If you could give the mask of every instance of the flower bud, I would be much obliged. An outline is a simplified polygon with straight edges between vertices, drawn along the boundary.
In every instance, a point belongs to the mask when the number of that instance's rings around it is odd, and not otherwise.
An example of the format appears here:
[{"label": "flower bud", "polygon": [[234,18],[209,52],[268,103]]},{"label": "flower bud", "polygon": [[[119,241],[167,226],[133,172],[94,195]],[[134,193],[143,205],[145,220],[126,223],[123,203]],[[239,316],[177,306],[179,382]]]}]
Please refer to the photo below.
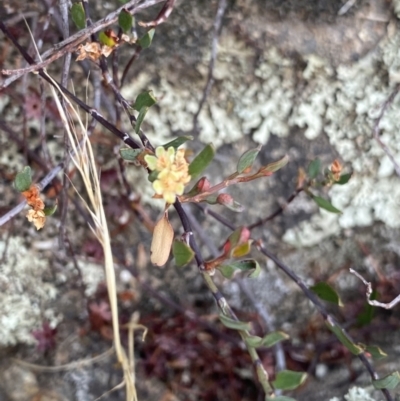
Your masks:
[{"label": "flower bud", "polygon": [[199,193],[207,191],[211,186],[210,182],[209,181],[206,177],[204,177],[200,179],[197,184],[197,189]]},{"label": "flower bud", "polygon": [[331,168],[331,171],[335,180],[337,181],[340,179],[340,175],[342,171],[342,166],[338,160],[336,159],[335,159],[332,164],[330,170]]},{"label": "flower bud", "polygon": [[217,203],[223,205],[228,206],[232,206],[234,203],[233,197],[231,195],[224,193],[220,194],[219,194],[217,198]]}]

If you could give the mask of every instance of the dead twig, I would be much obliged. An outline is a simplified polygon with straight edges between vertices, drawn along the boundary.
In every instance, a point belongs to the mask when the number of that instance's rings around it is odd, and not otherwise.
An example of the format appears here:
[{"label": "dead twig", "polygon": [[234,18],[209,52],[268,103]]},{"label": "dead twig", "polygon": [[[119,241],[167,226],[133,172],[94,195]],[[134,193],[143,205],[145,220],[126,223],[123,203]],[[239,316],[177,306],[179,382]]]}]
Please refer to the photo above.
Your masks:
[{"label": "dead twig", "polygon": [[133,14],[135,14],[142,10],[157,4],[164,0],[149,0],[137,6],[138,0],[131,0],[123,6],[118,9],[89,27],[80,31],[61,42],[55,45],[41,56],[42,62],[36,63],[33,61],[30,66],[25,68],[12,70],[1,70],[2,75],[11,75],[13,76],[4,81],[0,89],[3,89],[8,86],[14,81],[26,73],[38,71],[46,67],[54,61],[62,57],[65,53],[74,51],[78,45],[95,33],[99,32],[117,21],[119,13],[124,9],[128,10]]},{"label": "dead twig", "polygon": [[357,272],[354,269],[350,268],[349,271],[361,280],[367,288],[366,293],[366,297],[368,304],[386,309],[391,309],[399,303],[400,303],[400,295],[399,295],[389,303],[383,303],[375,300],[371,300],[370,298],[373,292],[372,286],[370,282],[367,281]]}]

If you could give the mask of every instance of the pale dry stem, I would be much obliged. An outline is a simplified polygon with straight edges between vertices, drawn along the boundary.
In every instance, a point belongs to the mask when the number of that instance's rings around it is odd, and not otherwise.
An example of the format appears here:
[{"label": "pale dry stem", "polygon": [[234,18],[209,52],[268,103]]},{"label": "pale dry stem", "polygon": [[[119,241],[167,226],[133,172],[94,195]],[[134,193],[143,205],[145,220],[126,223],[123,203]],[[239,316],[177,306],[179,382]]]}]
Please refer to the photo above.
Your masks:
[{"label": "pale dry stem", "polygon": [[[87,192],[88,202],[84,201],[82,195],[74,187],[93,219],[94,223],[94,227],[90,227],[103,247],[105,267],[106,281],[112,315],[112,320],[114,340],[114,345],[117,358],[123,369],[124,381],[126,388],[126,401],[137,401],[137,396],[135,386],[135,377],[133,369],[133,361],[130,361],[121,343],[118,316],[117,294],[115,273],[109,233],[107,222],[103,205],[98,172],[92,147],[88,137],[86,129],[79,114],[68,99],[59,88],[58,90],[72,114],[78,125],[81,136],[81,140],[78,135],[78,129],[68,122],[68,118],[65,111],[62,107],[61,103],[54,88],[52,87],[53,96],[56,103],[65,129],[69,137],[71,148],[71,159],[80,174]],[[57,88],[56,81],[52,80]],[[52,78],[46,73],[51,80]]]}]

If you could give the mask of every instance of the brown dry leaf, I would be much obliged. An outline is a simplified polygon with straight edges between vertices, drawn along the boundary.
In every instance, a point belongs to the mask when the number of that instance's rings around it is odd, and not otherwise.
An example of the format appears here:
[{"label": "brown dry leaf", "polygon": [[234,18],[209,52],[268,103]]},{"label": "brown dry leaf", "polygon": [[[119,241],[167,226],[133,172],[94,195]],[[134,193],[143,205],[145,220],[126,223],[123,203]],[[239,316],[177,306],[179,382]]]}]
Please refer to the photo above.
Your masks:
[{"label": "brown dry leaf", "polygon": [[30,209],[27,214],[26,216],[29,222],[33,222],[33,223],[37,230],[38,230],[44,227],[46,219],[46,217],[43,211]]},{"label": "brown dry leaf", "polygon": [[158,266],[163,266],[167,261],[169,256],[174,235],[173,229],[168,219],[167,211],[163,216],[157,223],[154,229],[153,233],[153,237],[151,247],[151,262]]},{"label": "brown dry leaf", "polygon": [[95,42],[89,42],[87,43],[79,46],[78,49],[79,54],[76,60],[76,61],[80,61],[85,59],[88,58],[94,61],[95,61],[102,55],[102,51],[101,46],[99,43]]},{"label": "brown dry leaf", "polygon": [[110,47],[106,45],[103,45],[101,48],[101,53],[106,57],[107,57],[111,54],[115,47]]}]

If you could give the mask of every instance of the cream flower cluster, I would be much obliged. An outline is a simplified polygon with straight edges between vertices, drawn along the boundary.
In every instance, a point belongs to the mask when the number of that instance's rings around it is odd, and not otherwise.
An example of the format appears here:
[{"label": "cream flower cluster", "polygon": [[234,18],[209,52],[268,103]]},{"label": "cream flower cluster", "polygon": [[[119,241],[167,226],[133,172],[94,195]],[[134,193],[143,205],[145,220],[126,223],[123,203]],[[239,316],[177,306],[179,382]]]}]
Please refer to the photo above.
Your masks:
[{"label": "cream flower cluster", "polygon": [[165,201],[171,204],[175,202],[177,195],[182,195],[184,191],[184,186],[189,182],[191,178],[188,172],[189,170],[189,166],[184,156],[185,152],[184,149],[175,150],[173,147],[169,147],[166,151],[164,147],[157,147],[155,151],[155,156],[151,155],[146,155],[145,160],[150,170],[159,172],[157,178],[153,183],[153,187],[157,195],[162,195]]}]

